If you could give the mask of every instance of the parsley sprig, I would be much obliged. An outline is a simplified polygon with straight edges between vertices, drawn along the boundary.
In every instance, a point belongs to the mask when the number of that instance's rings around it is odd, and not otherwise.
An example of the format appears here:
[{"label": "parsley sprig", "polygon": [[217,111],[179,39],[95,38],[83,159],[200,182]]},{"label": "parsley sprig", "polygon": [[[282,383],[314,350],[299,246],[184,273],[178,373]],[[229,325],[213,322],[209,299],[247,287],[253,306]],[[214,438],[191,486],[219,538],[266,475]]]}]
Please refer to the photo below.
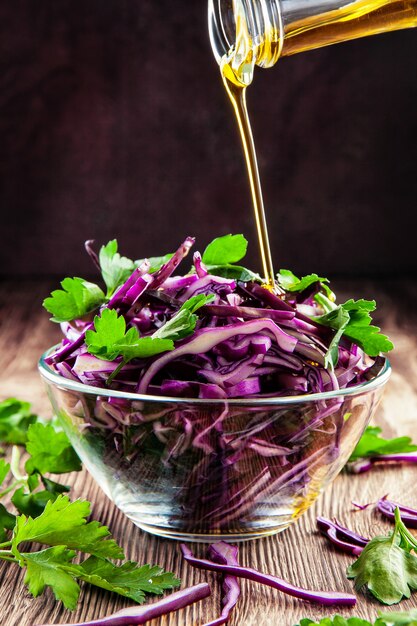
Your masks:
[{"label": "parsley sprig", "polygon": [[300,279],[289,270],[281,270],[277,276],[279,284],[288,292],[296,294],[301,293],[314,285],[318,287],[313,296],[314,302],[322,308],[323,314],[309,317],[320,324],[331,328],[335,331],[325,355],[325,368],[334,369],[337,365],[339,353],[338,349],[341,339],[345,337],[362,348],[365,353],[372,357],[378,356],[380,352],[388,352],[393,349],[393,344],[388,338],[380,332],[380,328],[372,324],[372,319],[370,313],[376,309],[375,301],[360,299],[356,301],[351,299],[341,304],[335,304],[335,295],[328,286],[329,280],[312,273]]},{"label": "parsley sprig", "polygon": [[382,429],[376,426],[367,426],[360,440],[349,458],[349,462],[353,462],[359,459],[390,454],[399,454],[417,451],[417,445],[413,444],[411,438],[407,436],[398,437],[387,439],[380,436]]},{"label": "parsley sprig", "polygon": [[[29,403],[12,398],[0,403],[1,440],[23,443],[29,456],[22,471],[21,447],[13,445],[10,462],[0,457],[0,500],[11,496],[11,501],[17,511],[17,515],[0,502],[0,559],[17,564],[25,570],[25,581],[31,594],[36,597],[49,587],[66,608],[75,609],[80,592],[80,582],[85,582],[122,595],[140,603],[144,600],[145,593],[159,594],[178,585],[179,580],[158,566],[140,565],[130,560],[118,565],[115,560],[124,559],[123,551],[110,534],[108,528],[97,521],[88,521],[91,507],[89,501],[77,500],[71,502],[65,493],[70,487],[56,483],[44,474],[50,473],[58,474],[81,470],[81,464],[66,435],[54,424],[44,424],[32,413]],[[42,544],[44,548],[28,551],[34,544]]]},{"label": "parsley sprig", "polygon": [[174,349],[174,342],[187,337],[194,332],[198,317],[195,312],[213,299],[213,295],[208,296],[201,294],[192,297],[183,304],[175,315],[150,336],[141,337],[136,327],[127,328],[125,318],[112,309],[103,309],[101,316],[96,316],[94,320],[94,330],[86,331],[86,344],[89,353],[94,355],[101,359],[112,361],[119,357],[123,358],[107,380],[108,385],[128,362],[136,358],[148,358]]},{"label": "parsley sprig", "polygon": [[347,570],[347,577],[355,580],[355,587],[358,591],[363,587],[367,588],[378,601],[390,605],[400,602],[403,597],[409,598],[412,590],[417,590],[417,557],[412,552],[417,553],[417,540],[406,527],[402,521],[398,507],[395,512],[395,526],[393,532],[386,536],[376,536],[367,544],[358,558]]},{"label": "parsley sprig", "polygon": [[[57,600],[61,600],[66,608],[75,609],[80,592],[79,581],[84,581],[96,586],[112,591],[138,602],[143,602],[146,593],[160,594],[167,589],[171,589],[180,583],[174,575],[159,568],[146,565],[140,566],[130,560],[119,566],[111,561],[124,558],[124,552],[111,537],[108,528],[95,521],[87,522],[90,512],[90,502],[79,500],[70,503],[68,496],[61,495],[53,502],[48,502],[42,514],[35,519],[22,515],[17,518],[11,539],[0,544],[0,558],[15,563],[26,569],[25,581],[31,594],[36,597],[42,593],[47,586],[51,588]],[[36,551],[21,551],[21,544],[27,545],[32,543],[41,544],[49,547]],[[91,556],[75,564],[74,559],[79,553]]]},{"label": "parsley sprig", "polygon": [[247,251],[248,242],[242,234],[233,235],[229,234],[215,239],[205,248],[202,258],[202,261],[210,273],[226,278],[238,280],[242,281],[261,280],[259,275],[238,264],[244,257]]},{"label": "parsley sprig", "polygon": [[[106,288],[106,293],[96,284],[77,277],[64,279],[61,283],[62,289],[54,290],[49,297],[44,300],[43,306],[52,316],[51,320],[58,323],[72,321],[90,315],[109,300],[114,293],[128,278],[137,267],[143,263],[144,259],[135,261],[119,254],[117,240],[113,239],[101,247],[98,256],[94,252],[95,259],[101,269],[102,278]],[[172,257],[172,253],[159,257],[152,257],[148,259],[150,265],[149,272],[155,272]]]}]

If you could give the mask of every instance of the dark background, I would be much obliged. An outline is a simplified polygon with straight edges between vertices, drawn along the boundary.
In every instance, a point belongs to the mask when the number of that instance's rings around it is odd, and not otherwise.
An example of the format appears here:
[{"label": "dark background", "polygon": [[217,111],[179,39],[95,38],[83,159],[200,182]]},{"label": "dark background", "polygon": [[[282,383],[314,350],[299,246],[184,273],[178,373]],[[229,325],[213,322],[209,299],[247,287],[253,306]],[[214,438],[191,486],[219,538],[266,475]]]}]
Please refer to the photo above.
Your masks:
[{"label": "dark background", "polygon": [[[91,265],[83,250],[83,240],[94,237],[99,245],[117,236],[122,253],[136,258],[173,251],[186,234],[196,235],[200,250],[216,235],[242,231],[251,241],[249,261],[259,268],[248,186],[235,124],[208,41],[206,0],[16,0],[0,4],[1,85],[0,96],[0,205],[1,217],[0,274],[4,276],[88,275]],[[331,276],[393,276],[417,271],[415,216],[417,201],[417,31],[410,30],[374,37],[287,58],[270,70],[258,70],[248,95],[268,211],[273,256],[277,267],[289,267],[298,272],[315,271]]]}]

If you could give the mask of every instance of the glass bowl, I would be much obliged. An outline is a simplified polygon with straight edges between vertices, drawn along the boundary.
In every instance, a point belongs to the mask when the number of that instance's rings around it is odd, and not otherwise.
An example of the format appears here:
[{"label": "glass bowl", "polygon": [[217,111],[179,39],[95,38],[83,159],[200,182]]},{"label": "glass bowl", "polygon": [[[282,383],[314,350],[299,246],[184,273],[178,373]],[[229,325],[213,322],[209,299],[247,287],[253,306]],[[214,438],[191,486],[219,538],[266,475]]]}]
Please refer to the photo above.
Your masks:
[{"label": "glass bowl", "polygon": [[168,538],[188,541],[245,540],[274,534],[284,529],[307,509],[344,466],[375,410],[391,372],[388,360],[377,375],[369,381],[343,390],[306,395],[267,398],[203,400],[134,394],[93,387],[67,379],[54,372],[45,362],[46,352],[39,365],[53,409],[83,463],[106,494],[127,517],[143,530]]}]

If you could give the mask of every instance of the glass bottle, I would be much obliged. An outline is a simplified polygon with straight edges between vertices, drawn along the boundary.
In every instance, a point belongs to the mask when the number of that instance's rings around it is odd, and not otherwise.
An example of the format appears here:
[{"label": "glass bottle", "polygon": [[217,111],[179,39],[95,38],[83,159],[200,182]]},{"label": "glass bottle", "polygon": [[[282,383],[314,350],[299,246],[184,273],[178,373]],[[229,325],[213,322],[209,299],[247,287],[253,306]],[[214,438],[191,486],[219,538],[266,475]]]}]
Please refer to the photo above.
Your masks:
[{"label": "glass bottle", "polygon": [[[257,65],[263,67],[272,67],[281,56],[285,56],[373,34],[417,26],[417,0],[213,0],[209,0],[209,27],[212,46],[216,58],[219,63],[234,50],[235,57],[238,46],[239,32],[241,36],[240,45],[247,65],[244,81],[251,80],[250,66]],[[246,41],[246,45],[242,45],[242,36]],[[248,56],[248,48],[251,52]]]}]

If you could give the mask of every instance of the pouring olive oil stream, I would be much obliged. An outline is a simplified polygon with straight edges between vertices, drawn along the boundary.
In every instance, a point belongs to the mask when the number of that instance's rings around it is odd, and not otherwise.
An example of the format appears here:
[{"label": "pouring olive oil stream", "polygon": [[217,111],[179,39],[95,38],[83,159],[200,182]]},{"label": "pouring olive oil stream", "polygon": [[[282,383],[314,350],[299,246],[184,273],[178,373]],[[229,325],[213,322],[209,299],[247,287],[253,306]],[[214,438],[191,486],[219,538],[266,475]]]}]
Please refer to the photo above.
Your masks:
[{"label": "pouring olive oil stream", "polygon": [[209,0],[209,26],[211,43],[215,57],[219,64],[224,85],[233,106],[238,124],[248,173],[259,243],[265,286],[271,290],[275,290],[275,277],[270,246],[257,158],[246,101],[246,92],[253,79],[255,65],[266,68],[272,67],[281,57],[369,35],[417,26],[417,0],[307,0]]}]

